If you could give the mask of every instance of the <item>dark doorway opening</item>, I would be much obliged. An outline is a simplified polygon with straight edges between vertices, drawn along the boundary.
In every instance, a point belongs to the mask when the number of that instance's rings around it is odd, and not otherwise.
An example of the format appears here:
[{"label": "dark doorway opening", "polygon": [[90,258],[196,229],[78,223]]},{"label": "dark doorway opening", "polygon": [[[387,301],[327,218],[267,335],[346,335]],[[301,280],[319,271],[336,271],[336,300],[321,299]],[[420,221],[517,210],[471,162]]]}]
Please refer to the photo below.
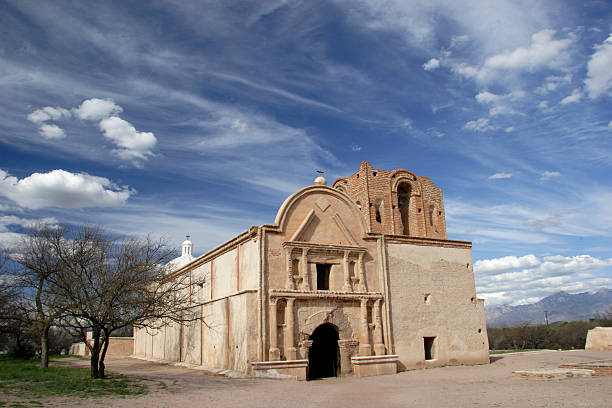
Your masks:
[{"label": "dark doorway opening", "polygon": [[339,364],[339,353],[338,342],[339,336],[336,329],[332,324],[325,324],[319,325],[308,339],[313,341],[309,350],[308,357],[309,361],[308,366],[308,380],[331,377],[336,377],[340,369]]},{"label": "dark doorway opening", "polygon": [[424,344],[425,360],[431,360],[435,359],[435,354],[434,345],[435,337],[424,337]]},{"label": "dark doorway opening", "polygon": [[331,264],[316,264],[317,278],[317,290],[329,290],[329,281],[331,268]]}]

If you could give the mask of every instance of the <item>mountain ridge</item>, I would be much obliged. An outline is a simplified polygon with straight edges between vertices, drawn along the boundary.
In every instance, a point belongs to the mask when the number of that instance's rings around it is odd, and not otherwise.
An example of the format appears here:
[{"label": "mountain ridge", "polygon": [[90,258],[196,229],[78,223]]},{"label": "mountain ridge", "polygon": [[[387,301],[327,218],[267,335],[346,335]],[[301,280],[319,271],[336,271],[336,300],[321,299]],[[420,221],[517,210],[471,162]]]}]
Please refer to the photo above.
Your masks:
[{"label": "mountain ridge", "polygon": [[601,288],[594,292],[584,292],[572,294],[564,291],[560,291],[546,297],[535,303],[515,306],[505,305],[490,307],[485,307],[485,311],[488,327],[505,327],[526,324],[546,324],[546,312],[548,316],[548,322],[587,320],[594,317],[612,307],[612,289],[606,288]]}]

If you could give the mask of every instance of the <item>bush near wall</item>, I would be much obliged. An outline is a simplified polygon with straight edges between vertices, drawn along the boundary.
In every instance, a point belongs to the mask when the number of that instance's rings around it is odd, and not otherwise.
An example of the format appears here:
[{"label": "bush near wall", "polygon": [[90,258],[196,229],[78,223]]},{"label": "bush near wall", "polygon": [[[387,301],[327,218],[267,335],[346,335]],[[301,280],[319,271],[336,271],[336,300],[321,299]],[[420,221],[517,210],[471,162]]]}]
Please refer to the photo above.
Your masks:
[{"label": "bush near wall", "polygon": [[580,349],[585,347],[585,343],[588,330],[598,326],[603,327],[612,327],[612,319],[607,318],[605,319],[591,319],[588,321],[578,321],[555,323],[547,325],[533,325],[525,324],[513,327],[497,328],[487,328],[490,350],[513,350],[536,349]]}]

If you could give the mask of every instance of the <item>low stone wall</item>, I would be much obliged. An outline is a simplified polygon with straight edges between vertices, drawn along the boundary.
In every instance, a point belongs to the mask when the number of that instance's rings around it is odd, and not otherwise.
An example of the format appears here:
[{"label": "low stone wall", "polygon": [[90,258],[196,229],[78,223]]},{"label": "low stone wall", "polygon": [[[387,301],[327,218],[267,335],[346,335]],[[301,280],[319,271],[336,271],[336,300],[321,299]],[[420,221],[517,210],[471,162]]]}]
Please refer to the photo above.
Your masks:
[{"label": "low stone wall", "polygon": [[585,346],[585,350],[612,350],[612,327],[597,327],[588,331]]},{"label": "low stone wall", "polygon": [[353,365],[354,375],[357,377],[363,377],[390,374],[397,374],[398,355],[380,355],[378,356],[364,356],[352,357],[351,360]]},{"label": "low stone wall", "polygon": [[280,378],[288,378],[300,380],[307,380],[307,375],[308,359],[299,359],[301,360],[277,361],[250,362],[251,370],[251,374],[257,377]]},{"label": "low stone wall", "polygon": [[[110,337],[109,345],[107,350],[106,357],[124,357],[134,354],[134,337]],[[82,342],[78,343],[73,343],[70,348],[70,354],[74,355],[85,356],[83,357],[89,356],[89,348]],[[88,333],[87,341],[91,344],[92,340],[91,337],[91,333]]]}]

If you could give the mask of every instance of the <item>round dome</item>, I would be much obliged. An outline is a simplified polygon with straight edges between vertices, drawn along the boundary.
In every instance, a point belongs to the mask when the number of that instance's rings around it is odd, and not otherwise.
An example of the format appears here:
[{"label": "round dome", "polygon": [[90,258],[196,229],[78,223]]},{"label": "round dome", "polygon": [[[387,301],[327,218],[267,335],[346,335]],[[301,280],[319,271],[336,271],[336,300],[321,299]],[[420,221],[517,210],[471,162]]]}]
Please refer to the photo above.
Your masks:
[{"label": "round dome", "polygon": [[325,178],[321,176],[319,176],[314,180],[314,184],[317,185],[327,185],[327,182]]},{"label": "round dome", "polygon": [[191,242],[188,238],[187,240],[183,241],[181,245],[182,246],[189,245],[193,245],[192,240]]}]

